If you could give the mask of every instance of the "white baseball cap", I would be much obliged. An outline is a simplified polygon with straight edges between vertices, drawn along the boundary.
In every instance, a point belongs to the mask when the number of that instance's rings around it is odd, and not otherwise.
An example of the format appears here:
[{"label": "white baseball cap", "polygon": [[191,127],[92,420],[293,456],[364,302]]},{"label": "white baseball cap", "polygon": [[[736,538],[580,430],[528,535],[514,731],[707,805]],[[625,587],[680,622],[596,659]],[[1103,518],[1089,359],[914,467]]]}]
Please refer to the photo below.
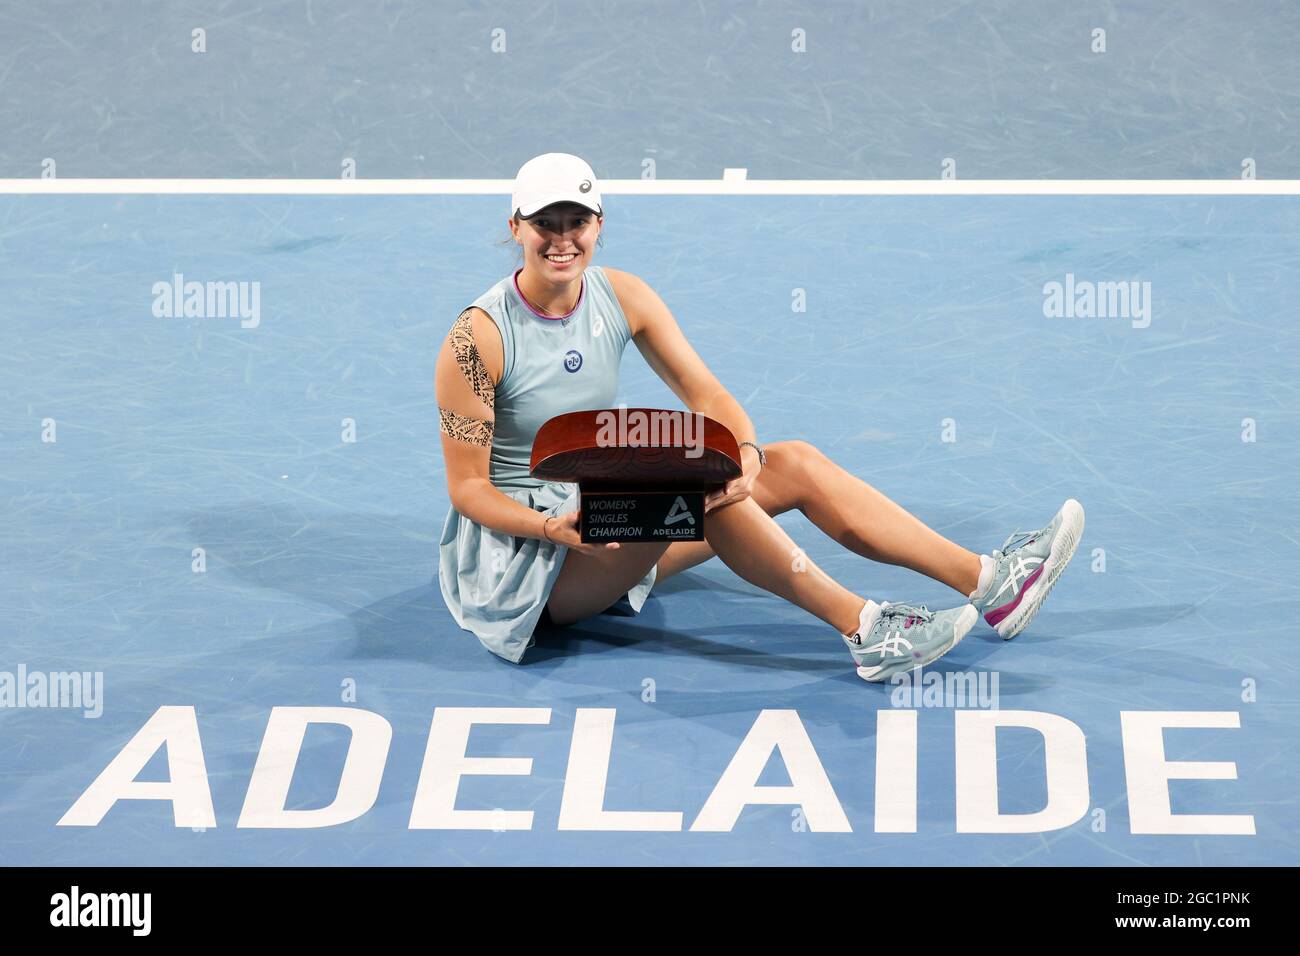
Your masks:
[{"label": "white baseball cap", "polygon": [[514,182],[511,211],[517,211],[522,218],[527,218],[553,203],[570,202],[582,205],[598,215],[603,215],[602,202],[597,178],[589,165],[578,156],[564,153],[548,153],[532,158],[520,168]]}]

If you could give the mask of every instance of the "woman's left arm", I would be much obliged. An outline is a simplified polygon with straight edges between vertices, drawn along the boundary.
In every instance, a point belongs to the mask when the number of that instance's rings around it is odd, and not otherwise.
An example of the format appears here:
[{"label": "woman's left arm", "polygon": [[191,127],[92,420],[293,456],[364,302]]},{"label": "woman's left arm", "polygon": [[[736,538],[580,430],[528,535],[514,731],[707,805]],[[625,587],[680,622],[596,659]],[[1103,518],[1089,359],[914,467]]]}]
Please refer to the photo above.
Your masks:
[{"label": "woman's left arm", "polygon": [[[753,424],[740,404],[724,387],[689,343],[669,309],[649,285],[633,274],[605,267],[605,272],[610,279],[628,320],[633,339],[647,363],[689,409],[711,418],[726,426],[739,441],[757,442]],[[740,448],[743,474],[706,498],[706,512],[749,496],[761,467],[758,453],[752,446],[746,445]]]}]

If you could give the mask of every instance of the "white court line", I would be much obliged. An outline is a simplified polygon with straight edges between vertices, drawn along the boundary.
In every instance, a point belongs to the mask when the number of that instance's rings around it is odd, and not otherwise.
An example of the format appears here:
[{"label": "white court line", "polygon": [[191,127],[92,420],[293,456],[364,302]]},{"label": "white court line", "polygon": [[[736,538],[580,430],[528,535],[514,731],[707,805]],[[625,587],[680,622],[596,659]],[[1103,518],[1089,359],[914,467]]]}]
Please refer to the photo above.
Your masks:
[{"label": "white court line", "polygon": [[[1300,195],[1300,180],[756,180],[740,178],[739,169],[723,180],[601,180],[604,195],[862,195],[867,196],[1078,195]],[[513,180],[432,179],[29,179],[0,179],[0,194],[203,194],[238,195],[510,195]]]}]

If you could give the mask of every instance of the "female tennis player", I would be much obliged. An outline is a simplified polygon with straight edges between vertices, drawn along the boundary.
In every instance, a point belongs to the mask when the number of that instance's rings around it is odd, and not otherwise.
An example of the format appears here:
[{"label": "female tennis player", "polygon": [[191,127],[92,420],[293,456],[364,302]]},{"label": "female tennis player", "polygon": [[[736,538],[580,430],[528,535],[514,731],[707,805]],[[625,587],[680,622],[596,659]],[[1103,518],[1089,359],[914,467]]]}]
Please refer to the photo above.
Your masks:
[{"label": "female tennis player", "polygon": [[[935,660],[956,646],[981,615],[1007,640],[1027,626],[1073,555],[1085,524],[1082,506],[1069,499],[1043,529],[1013,534],[991,554],[977,554],[947,540],[804,440],[759,444],[750,418],[694,351],[661,298],[635,274],[592,264],[604,220],[598,181],[587,163],[572,154],[548,153],[523,164],[514,183],[510,229],[523,254],[523,267],[485,292],[456,319],[436,361],[436,392],[451,505],[441,537],[439,577],[442,594],[454,618],[497,656],[519,663],[539,622],[570,625],[624,600],[638,613],[654,583],[716,556],[742,578],[801,607],[836,629],[866,681],[881,682]],[[576,484],[534,480],[528,473],[532,441],[544,422],[568,411],[614,407],[620,356],[629,340],[686,406],[727,426],[740,442],[743,474],[706,498],[706,542],[584,544],[579,539]],[[968,602],[949,610],[869,600],[843,587],[804,556],[774,517],[796,507],[832,539],[871,560],[907,567],[953,587]]]}]

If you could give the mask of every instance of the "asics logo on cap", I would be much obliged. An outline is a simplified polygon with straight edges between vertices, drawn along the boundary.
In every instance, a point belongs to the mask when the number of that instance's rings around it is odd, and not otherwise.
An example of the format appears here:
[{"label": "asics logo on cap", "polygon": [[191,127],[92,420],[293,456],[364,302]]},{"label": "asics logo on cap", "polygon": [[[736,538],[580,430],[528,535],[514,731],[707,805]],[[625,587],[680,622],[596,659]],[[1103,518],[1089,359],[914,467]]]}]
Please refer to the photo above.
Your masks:
[{"label": "asics logo on cap", "polygon": [[588,180],[584,180],[579,186],[578,188],[580,192],[585,193],[590,192],[592,187],[592,183]]}]

